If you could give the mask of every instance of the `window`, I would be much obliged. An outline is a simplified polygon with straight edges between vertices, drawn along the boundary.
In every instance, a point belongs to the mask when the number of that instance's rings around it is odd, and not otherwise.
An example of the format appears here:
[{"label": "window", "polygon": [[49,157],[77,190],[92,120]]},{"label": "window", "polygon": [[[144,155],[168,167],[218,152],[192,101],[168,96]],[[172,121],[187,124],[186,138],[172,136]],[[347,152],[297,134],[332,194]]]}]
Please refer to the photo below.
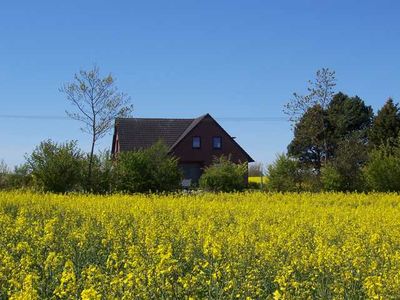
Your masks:
[{"label": "window", "polygon": [[199,149],[201,146],[201,138],[199,136],[195,136],[194,138],[193,136],[192,144],[192,148],[197,149]]},{"label": "window", "polygon": [[213,145],[213,149],[221,149],[222,147],[222,138],[220,137],[213,137],[212,143]]}]

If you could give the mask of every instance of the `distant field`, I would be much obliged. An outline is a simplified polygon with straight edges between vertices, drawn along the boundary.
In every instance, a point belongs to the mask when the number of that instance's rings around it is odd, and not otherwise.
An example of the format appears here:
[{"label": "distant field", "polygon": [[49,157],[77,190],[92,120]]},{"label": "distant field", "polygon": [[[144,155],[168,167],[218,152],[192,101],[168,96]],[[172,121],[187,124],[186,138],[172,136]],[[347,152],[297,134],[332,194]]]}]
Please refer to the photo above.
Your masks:
[{"label": "distant field", "polygon": [[207,299],[211,298],[228,299],[295,299],[399,299],[400,292],[400,196],[392,194],[264,194],[260,193],[187,195],[183,196],[124,196],[120,195],[104,196],[57,195],[10,192],[0,192],[0,299],[123,299]]},{"label": "distant field", "polygon": [[[248,177],[248,182],[262,183],[261,182],[261,177]],[[264,183],[268,182],[268,178],[265,176],[262,177],[262,182]]]}]

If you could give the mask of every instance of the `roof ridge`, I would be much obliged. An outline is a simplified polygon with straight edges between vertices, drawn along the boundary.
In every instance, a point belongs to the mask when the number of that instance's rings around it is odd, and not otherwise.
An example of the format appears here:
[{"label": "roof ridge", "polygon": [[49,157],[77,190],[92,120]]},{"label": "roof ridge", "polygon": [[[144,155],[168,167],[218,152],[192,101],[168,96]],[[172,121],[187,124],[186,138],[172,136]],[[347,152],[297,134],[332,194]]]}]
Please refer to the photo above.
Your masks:
[{"label": "roof ridge", "polygon": [[129,117],[127,118],[116,118],[116,120],[194,120],[197,118],[150,118],[134,117]]},{"label": "roof ridge", "polygon": [[209,116],[209,114],[207,113],[197,118],[193,119],[192,123],[185,129],[181,135],[176,141],[169,149],[170,152],[188,133],[200,123],[205,117]]}]

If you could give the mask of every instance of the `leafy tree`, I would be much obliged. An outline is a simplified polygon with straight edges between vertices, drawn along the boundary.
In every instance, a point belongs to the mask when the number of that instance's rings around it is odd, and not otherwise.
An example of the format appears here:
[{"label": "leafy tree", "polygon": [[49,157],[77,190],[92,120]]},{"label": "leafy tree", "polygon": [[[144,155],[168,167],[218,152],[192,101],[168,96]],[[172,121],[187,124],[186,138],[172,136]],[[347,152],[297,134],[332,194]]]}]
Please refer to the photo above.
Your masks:
[{"label": "leafy tree", "polygon": [[370,106],[366,106],[363,100],[357,96],[353,97],[350,97],[340,92],[335,94],[327,109],[327,115],[331,139],[336,145],[338,141],[346,138],[347,136],[356,134],[360,138],[365,138],[373,117],[373,111]]},{"label": "leafy tree", "polygon": [[160,142],[147,149],[135,151],[123,152],[119,153],[116,159],[114,169],[115,179],[114,186],[114,190],[132,193],[145,193],[151,191],[173,191],[179,188],[182,175],[178,167],[178,160],[168,154],[168,148]]},{"label": "leafy tree", "polygon": [[[92,177],[90,182],[87,180],[87,173],[85,173],[83,177],[86,178],[82,183],[84,189],[93,193],[105,194],[111,192],[112,185],[113,179],[113,162],[112,157],[109,151],[103,151],[93,156]],[[84,168],[87,169],[87,164],[88,166],[90,158],[88,155],[84,160]]]},{"label": "leafy tree", "polygon": [[363,139],[358,134],[354,134],[339,142],[337,148],[335,157],[322,169],[321,175],[321,179],[324,189],[328,190],[343,191],[353,191],[357,190],[360,191],[364,189],[364,182],[362,174],[362,168],[365,164],[368,158],[367,146]]},{"label": "leafy tree", "polygon": [[339,170],[329,163],[328,165],[324,166],[321,171],[321,182],[323,186],[323,189],[329,191],[343,191],[344,179],[342,175]]},{"label": "leafy tree", "polygon": [[81,181],[82,178],[81,173],[83,155],[77,147],[76,141],[67,142],[62,144],[57,144],[50,140],[48,140],[40,143],[27,159],[28,164],[36,185],[45,191],[49,191],[59,193],[64,193],[76,189]]},{"label": "leafy tree", "polygon": [[376,116],[373,120],[372,126],[369,132],[369,140],[373,146],[380,146],[385,144],[388,142],[393,146],[397,140],[399,136],[400,126],[400,109],[397,103],[395,104],[392,99],[389,98],[384,105],[378,112]]},{"label": "leafy tree", "polygon": [[8,183],[10,171],[6,163],[1,158],[0,163],[0,189],[4,189],[8,187]]},{"label": "leafy tree", "polygon": [[297,124],[296,124],[294,132],[294,137],[288,148],[289,155],[298,158],[301,163],[307,168],[311,167],[315,169],[317,173],[319,172],[323,159],[329,155],[330,155],[326,150],[326,142],[325,138],[327,129],[325,113],[321,106],[317,105],[308,109]]},{"label": "leafy tree", "polygon": [[[318,173],[319,172],[322,161],[327,161],[329,154],[328,129],[326,119],[326,110],[332,100],[336,83],[335,71],[333,71],[328,68],[322,68],[316,72],[315,79],[309,81],[308,91],[308,95],[300,95],[293,92],[293,97],[284,107],[284,113],[288,115],[295,132],[302,137],[295,139],[288,149],[290,154],[297,156],[304,162],[313,164]],[[314,143],[310,144],[311,140]]]},{"label": "leafy tree", "polygon": [[204,189],[209,191],[218,192],[223,192],[242,191],[246,187],[246,183],[247,163],[241,164],[237,164],[231,161],[229,157],[222,156],[215,159],[212,165],[206,168],[199,181],[199,186]]},{"label": "leafy tree", "polygon": [[366,134],[367,130],[370,125],[373,114],[371,107],[366,105],[359,97],[350,97],[342,93],[337,93],[325,110],[319,105],[309,108],[296,125],[294,132],[294,137],[288,148],[288,153],[292,156],[297,157],[306,168],[312,167],[319,174],[322,165],[326,165],[330,160],[334,158],[339,143],[350,136],[355,134],[361,139],[366,140]]},{"label": "leafy tree", "polygon": [[293,97],[284,107],[284,113],[288,115],[290,120],[293,125],[297,124],[304,114],[311,108],[315,106],[320,106],[324,110],[327,108],[331,101],[334,94],[334,89],[336,85],[336,80],[335,71],[333,71],[328,68],[322,68],[316,72],[315,80],[309,80],[307,89],[308,93],[307,95],[301,95],[293,92]]},{"label": "leafy tree", "polygon": [[393,191],[391,192],[400,191],[400,148],[397,143],[394,147],[388,144],[382,145],[377,148],[372,150],[370,154],[369,160],[364,170],[364,174],[369,188],[376,191],[386,192]]},{"label": "leafy tree", "polygon": [[13,172],[9,174],[9,188],[12,189],[27,188],[31,188],[33,184],[33,180],[31,172],[28,163],[24,163],[15,167]]},{"label": "leafy tree", "polygon": [[92,170],[95,144],[101,138],[105,136],[114,125],[114,120],[119,117],[126,117],[132,112],[133,108],[129,103],[130,99],[126,94],[119,92],[115,84],[115,80],[111,74],[104,77],[100,76],[99,68],[95,66],[90,70],[81,70],[79,74],[75,74],[73,82],[64,84],[60,89],[66,96],[67,100],[76,108],[75,112],[66,111],[68,116],[83,123],[81,130],[86,133],[90,134],[92,137],[88,168],[88,177],[89,185],[92,178]]},{"label": "leafy tree", "polygon": [[287,192],[293,192],[301,190],[302,176],[299,162],[296,160],[284,154],[280,154],[272,164],[268,166],[267,171],[268,182],[267,183],[267,188],[272,191]]}]

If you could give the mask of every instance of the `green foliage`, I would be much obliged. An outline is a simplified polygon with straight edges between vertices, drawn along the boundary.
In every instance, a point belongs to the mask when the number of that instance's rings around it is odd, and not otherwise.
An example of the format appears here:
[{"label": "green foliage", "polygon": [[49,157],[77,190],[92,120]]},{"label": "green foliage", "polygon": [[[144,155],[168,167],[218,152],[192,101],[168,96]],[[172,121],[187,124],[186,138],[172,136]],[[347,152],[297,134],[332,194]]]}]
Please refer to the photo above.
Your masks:
[{"label": "green foliage", "polygon": [[358,134],[354,134],[339,142],[337,148],[335,157],[322,169],[321,176],[321,181],[324,189],[332,191],[362,191],[365,187],[364,179],[362,175],[362,168],[368,159],[367,146],[363,139]]},{"label": "green foliage", "polygon": [[14,171],[7,174],[7,185],[6,189],[24,189],[31,188],[33,184],[32,176],[30,173],[29,167],[27,163],[25,163],[16,167],[15,167]]},{"label": "green foliage", "polygon": [[284,154],[280,154],[277,158],[272,164],[268,166],[267,171],[268,182],[267,183],[267,188],[272,191],[287,192],[299,191],[301,188],[301,182],[302,177],[299,162],[296,160]]},{"label": "green foliage", "polygon": [[261,183],[255,182],[248,182],[248,184],[247,188],[250,190],[260,190],[262,188]]},{"label": "green foliage", "polygon": [[364,169],[364,174],[369,188],[375,191],[389,192],[390,191],[400,191],[400,150],[399,146],[393,147],[386,145],[384,145],[371,151],[368,163]]},{"label": "green foliage", "polygon": [[82,175],[83,157],[75,141],[66,142],[62,144],[58,144],[50,140],[41,142],[27,159],[28,165],[36,186],[45,191],[49,191],[59,193],[63,193],[77,189],[82,179]]},{"label": "green foliage", "polygon": [[322,166],[335,158],[340,142],[353,135],[357,135],[361,139],[365,139],[367,131],[371,123],[373,115],[372,108],[368,106],[358,97],[350,97],[342,93],[337,93],[333,98],[326,109],[317,104],[306,111],[295,126],[294,137],[288,148],[289,155],[297,157],[305,168],[312,168],[318,172]]},{"label": "green foliage", "polygon": [[392,146],[398,138],[400,129],[400,109],[397,103],[395,105],[392,99],[388,99],[384,106],[378,112],[374,120],[368,136],[370,141],[372,145],[377,146],[383,145],[389,142]]},{"label": "green foliage", "polygon": [[299,122],[295,125],[294,132],[294,137],[288,148],[288,154],[298,158],[301,163],[307,168],[312,167],[317,170],[319,170],[321,166],[323,157],[329,155],[325,149],[327,144],[326,140],[327,134],[326,113],[321,106],[317,105],[308,109],[301,118]]},{"label": "green foliage", "polygon": [[305,168],[313,168],[318,174],[323,161],[326,161],[330,156],[327,116],[326,111],[334,95],[334,89],[336,85],[336,79],[335,72],[327,68],[322,68],[316,72],[315,79],[308,81],[307,95],[300,95],[294,92],[292,100],[284,106],[284,112],[288,115],[290,120],[294,126],[294,138],[288,147],[288,151],[289,155],[296,157],[301,161]]},{"label": "green foliage", "polygon": [[82,70],[77,74],[75,74],[73,81],[65,84],[60,88],[60,92],[64,93],[68,101],[75,107],[75,111],[65,111],[69,117],[82,123],[81,131],[91,135],[91,148],[87,165],[88,171],[86,178],[88,186],[93,189],[91,185],[93,164],[95,164],[94,151],[96,142],[103,137],[112,129],[117,118],[129,116],[133,110],[133,106],[130,103],[130,98],[125,93],[119,92],[114,79],[111,74],[102,77],[98,66],[94,66],[89,70]]},{"label": "green foliage", "polygon": [[339,92],[333,98],[327,110],[327,115],[331,139],[335,147],[339,141],[351,135],[358,134],[358,136],[365,136],[366,132],[372,121],[373,113],[371,106],[366,106],[363,100],[357,96],[351,97]]},{"label": "green foliage", "polygon": [[323,186],[324,190],[331,191],[338,191],[342,190],[344,183],[344,181],[342,175],[336,168],[331,165],[328,165],[321,169],[321,182]]},{"label": "green foliage", "polygon": [[314,80],[309,80],[307,90],[308,94],[305,95],[301,95],[297,93],[293,93],[293,97],[284,107],[284,113],[288,115],[290,120],[293,124],[297,124],[302,117],[309,109],[313,107],[318,106],[325,110],[331,101],[334,94],[334,89],[336,85],[336,78],[335,71],[331,70],[328,68],[322,68],[316,72]]},{"label": "green foliage", "polygon": [[247,163],[241,164],[237,164],[231,161],[229,157],[222,156],[215,159],[212,165],[206,168],[200,179],[199,183],[200,187],[206,190],[216,192],[221,192],[242,191],[246,186]]},{"label": "green foliage", "polygon": [[115,177],[114,190],[132,193],[143,193],[151,191],[156,192],[169,191],[173,191],[179,188],[182,176],[178,168],[178,163],[177,159],[169,155],[167,147],[163,144],[159,142],[151,147],[143,150],[126,152],[119,153],[115,163],[115,167],[114,171]]},{"label": "green foliage", "polygon": [[4,189],[8,187],[8,179],[10,171],[7,165],[4,161],[5,160],[0,160],[0,189]]},{"label": "green foliage", "polygon": [[90,161],[90,155],[85,156],[84,165],[85,165],[81,171],[85,172],[84,177],[85,178],[82,183],[85,191],[87,191],[98,194],[103,194],[111,192],[111,188],[113,180],[113,163],[111,155],[109,151],[105,151],[93,156],[93,161],[91,178],[89,181],[89,175],[87,172]]}]

